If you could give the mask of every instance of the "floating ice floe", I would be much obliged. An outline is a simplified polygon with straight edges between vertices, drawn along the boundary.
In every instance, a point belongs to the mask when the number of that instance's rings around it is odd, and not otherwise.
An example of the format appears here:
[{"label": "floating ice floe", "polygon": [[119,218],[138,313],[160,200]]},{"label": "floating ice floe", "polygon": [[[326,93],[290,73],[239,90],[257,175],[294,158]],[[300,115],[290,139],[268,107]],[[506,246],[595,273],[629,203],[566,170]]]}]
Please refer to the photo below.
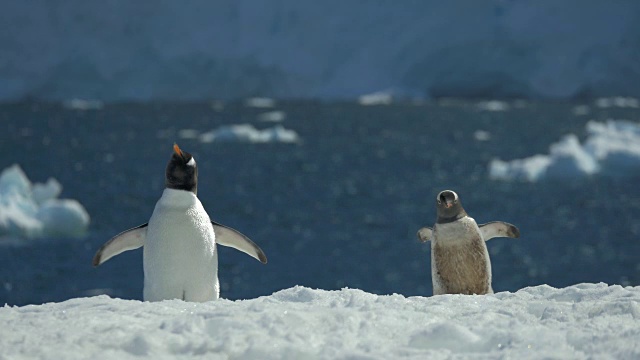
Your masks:
[{"label": "floating ice floe", "polygon": [[5,240],[19,238],[33,239],[47,237],[77,237],[82,235],[87,229],[89,222],[89,215],[82,205],[75,200],[57,198],[62,191],[62,187],[58,181],[52,178],[43,184],[38,183],[32,184],[18,165],[14,165],[0,172],[0,244]]},{"label": "floating ice floe", "polygon": [[590,114],[591,110],[589,106],[587,105],[578,105],[574,107],[573,106],[572,113],[576,116],[584,116]]},{"label": "floating ice floe", "polygon": [[489,175],[492,179],[537,181],[546,178],[575,178],[599,174],[609,176],[621,176],[637,174],[640,170],[640,124],[622,120],[609,120],[604,123],[590,121],[586,126],[588,136],[583,146],[574,134],[566,135],[560,142],[551,145],[549,155],[536,155],[528,158],[514,160],[506,162],[498,159],[492,160],[489,166]]},{"label": "floating ice floe", "polygon": [[197,139],[199,135],[199,131],[194,129],[182,129],[178,131],[178,137],[182,139]]},{"label": "floating ice floe", "polygon": [[84,111],[91,110],[98,110],[102,109],[104,105],[102,101],[96,100],[92,100],[78,99],[76,98],[63,102],[63,106],[68,109]]},{"label": "floating ice floe", "polygon": [[223,101],[219,100],[213,100],[210,105],[212,109],[218,112],[219,112],[223,111],[225,107],[225,103]]},{"label": "floating ice floe", "polygon": [[595,104],[597,107],[602,108],[618,107],[625,108],[640,108],[640,100],[630,97],[611,97],[609,98],[600,98],[596,99]]},{"label": "floating ice floe", "polygon": [[253,126],[249,124],[239,124],[237,125],[223,126],[209,132],[204,133],[199,136],[200,141],[204,143],[219,142],[238,142],[261,143],[273,143],[277,142],[284,143],[299,143],[301,140],[298,134],[293,130],[287,129],[280,125],[262,130],[257,129]]},{"label": "floating ice floe", "polygon": [[483,101],[476,104],[476,106],[479,110],[484,111],[494,111],[492,112],[506,111],[510,109],[510,107],[508,103],[503,101],[495,100],[492,100],[488,101]]},{"label": "floating ice floe", "polygon": [[268,112],[262,113],[257,116],[257,120],[264,122],[281,122],[285,120],[286,118],[286,113],[283,111],[272,111]]},{"label": "floating ice floe", "polygon": [[407,297],[400,295],[377,295],[354,289],[334,291],[316,290],[298,286],[255,299],[232,301],[222,299],[205,303],[189,303],[177,300],[159,302],[113,299],[105,295],[37,305],[0,307],[0,357],[9,359],[42,358],[74,359],[78,358],[149,359],[167,358],[258,359],[526,359],[584,359],[591,358],[640,359],[640,287],[599,284],[579,284],[559,289],[544,285],[489,295],[442,295],[430,297]]},{"label": "floating ice floe", "polygon": [[491,133],[487,131],[483,130],[476,130],[473,135],[475,140],[480,141],[487,141],[491,139]]},{"label": "floating ice floe", "polygon": [[384,105],[390,105],[393,101],[393,93],[384,91],[380,91],[369,94],[361,95],[358,99],[358,103],[363,106]]},{"label": "floating ice floe", "polygon": [[262,97],[255,97],[251,98],[245,99],[244,105],[248,107],[261,108],[273,108],[275,105],[275,100],[270,98]]}]

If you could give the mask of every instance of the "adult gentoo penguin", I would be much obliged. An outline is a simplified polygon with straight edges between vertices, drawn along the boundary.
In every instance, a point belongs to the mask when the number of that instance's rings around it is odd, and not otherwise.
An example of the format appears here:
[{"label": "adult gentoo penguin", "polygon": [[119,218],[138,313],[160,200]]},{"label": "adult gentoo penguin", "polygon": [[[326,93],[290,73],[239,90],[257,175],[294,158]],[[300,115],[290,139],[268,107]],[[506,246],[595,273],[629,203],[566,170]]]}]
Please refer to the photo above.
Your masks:
[{"label": "adult gentoo penguin", "polygon": [[112,257],[128,250],[136,249],[143,246],[144,287],[143,296],[145,301],[158,301],[168,299],[181,299],[187,301],[202,302],[219,298],[218,264],[216,244],[232,247],[245,253],[266,264],[267,258],[261,249],[246,236],[235,230],[212,221],[197,197],[198,170],[194,157],[174,144],[173,153],[166,168],[165,189],[154,210],[149,222],[125,231],[112,238],[98,250],[93,259],[93,265],[98,266]]},{"label": "adult gentoo penguin", "polygon": [[433,229],[425,227],[418,231],[418,238],[424,242],[431,240],[431,265],[433,289],[433,295],[448,294],[487,294],[494,293],[491,284],[492,279],[490,259],[485,242],[494,237],[504,237],[519,238],[519,231],[514,225],[503,222],[492,222],[484,224],[478,226],[474,219],[467,215],[456,193],[450,190],[444,190],[438,194],[436,199],[437,219]]}]

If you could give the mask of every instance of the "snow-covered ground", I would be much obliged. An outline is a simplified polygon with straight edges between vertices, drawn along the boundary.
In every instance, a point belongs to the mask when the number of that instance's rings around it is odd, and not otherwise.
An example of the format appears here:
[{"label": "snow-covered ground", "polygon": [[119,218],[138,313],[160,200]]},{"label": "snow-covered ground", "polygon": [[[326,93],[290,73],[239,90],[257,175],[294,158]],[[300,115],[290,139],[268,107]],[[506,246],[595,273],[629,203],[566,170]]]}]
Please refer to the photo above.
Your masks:
[{"label": "snow-covered ground", "polygon": [[426,96],[537,96],[554,97],[614,95],[640,96],[640,70],[637,59],[640,48],[639,14],[640,2],[631,0],[611,1],[602,0],[474,1],[419,1],[411,3],[334,1],[313,2],[290,0],[266,2],[260,0],[177,2],[168,0],[131,2],[119,0],[104,2],[34,0],[6,2],[0,12],[0,22],[6,31],[0,32],[0,100],[25,98],[123,100],[236,98],[256,95],[278,97],[355,97],[387,89]]},{"label": "snow-covered ground", "polygon": [[634,122],[618,120],[609,120],[603,123],[590,121],[586,126],[587,138],[584,144],[580,144],[578,137],[573,134],[566,135],[560,142],[551,145],[549,155],[536,155],[523,159],[517,159],[508,162],[496,159],[492,160],[489,166],[489,176],[494,179],[507,180],[519,180],[536,181],[547,178],[579,178],[596,174],[607,176],[631,176],[640,173],[640,124]]},{"label": "snow-covered ground", "polygon": [[86,210],[78,201],[70,199],[58,199],[63,187],[55,178],[49,178],[45,184],[37,183],[32,184],[19,165],[14,165],[0,172],[0,243],[7,242],[20,243],[27,239],[34,239],[46,237],[77,237],[84,234],[88,226],[90,218]]},{"label": "snow-covered ground", "polygon": [[568,359],[604,358],[617,359],[638,359],[640,354],[640,287],[599,284],[578,284],[559,290],[545,285],[522,289],[514,293],[507,292],[481,296],[447,295],[428,297],[405,297],[401,295],[376,295],[353,289],[334,291],[316,290],[298,286],[255,299],[234,301],[222,300],[205,303],[188,303],[178,300],[154,303],[117,299],[101,296],[73,299],[59,303],[0,308],[0,359],[119,359],[136,358],[169,359],[196,358],[219,359],[393,359],[401,358],[428,359],[467,359],[490,358],[533,359],[547,358]]}]

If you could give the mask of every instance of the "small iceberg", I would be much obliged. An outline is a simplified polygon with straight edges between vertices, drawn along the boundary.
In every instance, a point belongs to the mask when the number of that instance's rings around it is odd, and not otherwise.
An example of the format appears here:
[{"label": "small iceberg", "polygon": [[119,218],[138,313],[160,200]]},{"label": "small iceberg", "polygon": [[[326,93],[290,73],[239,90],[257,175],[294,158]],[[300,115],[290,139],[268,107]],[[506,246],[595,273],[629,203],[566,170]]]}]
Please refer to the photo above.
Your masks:
[{"label": "small iceberg", "polygon": [[201,142],[205,143],[218,142],[237,142],[260,143],[300,143],[301,139],[295,131],[287,129],[280,125],[260,130],[249,124],[240,124],[238,125],[223,126],[209,132],[201,134],[199,138]]},{"label": "small iceberg", "polygon": [[81,111],[96,110],[101,110],[104,106],[103,102],[96,100],[88,100],[75,98],[70,100],[63,102],[63,106],[68,109]]},{"label": "small iceberg", "polygon": [[605,123],[590,121],[586,126],[588,136],[583,146],[579,141],[576,135],[570,134],[562,138],[560,142],[551,145],[549,155],[535,155],[529,158],[512,160],[507,162],[497,159],[492,160],[489,166],[489,178],[500,180],[522,180],[535,182],[547,178],[576,178],[585,177],[597,174],[605,176],[627,176],[637,174],[640,170],[640,124],[622,120],[609,120]]},{"label": "small iceberg", "polygon": [[275,100],[270,98],[264,97],[255,97],[251,98],[245,99],[244,103],[246,107],[261,108],[273,108],[275,105]]},{"label": "small iceberg", "polygon": [[388,91],[379,91],[373,93],[362,95],[358,98],[358,103],[363,106],[369,106],[390,105],[393,101],[393,93]]},{"label": "small iceberg", "polygon": [[491,100],[487,101],[482,101],[477,103],[476,106],[478,110],[483,111],[496,112],[507,111],[510,109],[510,105],[506,102],[497,100]]},{"label": "small iceberg", "polygon": [[283,111],[272,111],[268,112],[262,113],[257,116],[258,121],[265,122],[283,122],[286,118],[286,113]]},{"label": "small iceberg", "polygon": [[595,100],[596,107],[601,108],[609,108],[613,107],[626,108],[640,108],[640,100],[630,97],[611,97],[609,98],[599,98]]},{"label": "small iceberg", "polygon": [[47,237],[81,237],[86,231],[90,218],[84,207],[76,200],[57,198],[62,190],[62,185],[56,180],[51,178],[44,184],[38,183],[32,184],[18,164],[14,165],[0,172],[0,244],[5,240],[18,238],[25,239],[35,239]]}]

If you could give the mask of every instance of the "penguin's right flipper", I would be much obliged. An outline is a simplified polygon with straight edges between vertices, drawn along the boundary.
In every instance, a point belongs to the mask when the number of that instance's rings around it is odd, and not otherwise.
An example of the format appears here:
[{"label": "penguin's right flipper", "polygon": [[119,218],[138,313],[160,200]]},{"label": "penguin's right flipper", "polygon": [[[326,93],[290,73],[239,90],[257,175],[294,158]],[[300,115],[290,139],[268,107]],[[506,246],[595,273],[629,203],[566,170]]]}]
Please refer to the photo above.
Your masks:
[{"label": "penguin's right flipper", "polygon": [[519,229],[515,226],[509,223],[498,221],[497,221],[479,225],[479,228],[482,234],[484,241],[488,241],[490,239],[496,237],[502,237],[519,238],[520,234]]},{"label": "penguin's right flipper", "polygon": [[105,262],[111,258],[125,251],[136,249],[142,247],[144,244],[148,223],[146,223],[122,232],[109,240],[98,250],[93,259],[92,264],[95,267]]},{"label": "penguin's right flipper", "polygon": [[433,232],[431,228],[427,227],[424,227],[420,229],[417,234],[419,240],[423,242],[427,242],[432,238],[432,234]]},{"label": "penguin's right flipper", "polygon": [[216,243],[225,246],[234,248],[247,254],[265,264],[267,263],[267,257],[257,244],[256,244],[246,236],[233,228],[211,221],[213,226],[216,239]]}]

